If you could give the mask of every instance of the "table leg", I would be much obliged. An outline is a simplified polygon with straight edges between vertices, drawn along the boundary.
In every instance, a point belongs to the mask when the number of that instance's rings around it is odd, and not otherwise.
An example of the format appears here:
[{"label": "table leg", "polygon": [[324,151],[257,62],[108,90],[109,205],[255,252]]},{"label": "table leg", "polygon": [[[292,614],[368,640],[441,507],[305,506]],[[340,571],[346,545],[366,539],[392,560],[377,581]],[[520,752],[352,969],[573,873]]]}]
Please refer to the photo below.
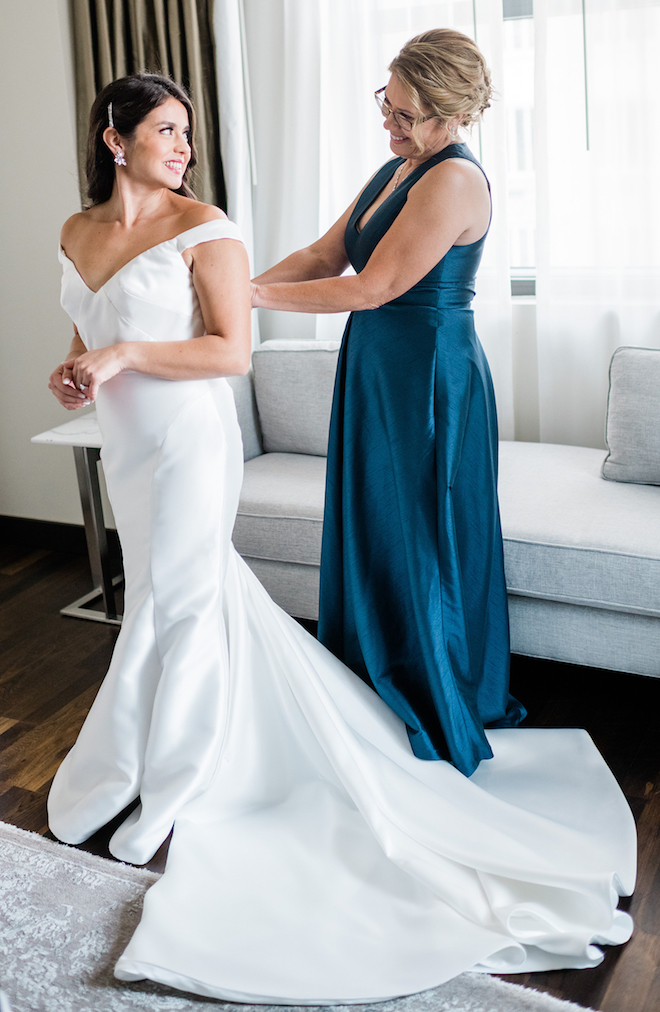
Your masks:
[{"label": "table leg", "polygon": [[[97,448],[85,447],[73,447],[92,579],[96,589],[61,611],[65,615],[93,620],[119,625],[122,617],[118,615],[114,588],[122,580],[121,576],[113,579],[111,569],[107,533],[104,520],[98,472],[100,452]],[[85,606],[100,598],[103,600],[105,614]]]}]

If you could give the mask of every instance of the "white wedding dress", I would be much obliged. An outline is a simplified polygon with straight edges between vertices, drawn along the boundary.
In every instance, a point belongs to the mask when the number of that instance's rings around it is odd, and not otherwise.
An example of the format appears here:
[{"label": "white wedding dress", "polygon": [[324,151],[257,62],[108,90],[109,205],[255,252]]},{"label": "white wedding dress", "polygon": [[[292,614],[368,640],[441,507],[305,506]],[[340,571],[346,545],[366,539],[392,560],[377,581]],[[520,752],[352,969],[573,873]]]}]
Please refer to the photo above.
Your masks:
[{"label": "white wedding dress", "polygon": [[[427,989],[469,968],[505,973],[598,965],[603,956],[597,945],[625,942],[631,933],[631,918],[616,908],[617,895],[632,892],[635,872],[635,829],[625,798],[584,730],[510,729],[487,732],[494,754],[468,779],[448,763],[415,759],[402,723],[373,692],[274,604],[230,543],[242,477],[242,450],[232,393],[225,380],[171,382],[124,372],[101,387],[97,403],[106,479],[125,556],[126,612],[112,664],[75,746],[60,766],[49,797],[50,826],[59,840],[79,844],[140,796],[141,804],[112,837],[111,852],[126,862],[146,863],[175,826],[165,874],[147,893],[142,920],[114,972],[124,981],[147,978],[202,995],[243,1002],[310,1004],[369,1002]],[[90,350],[117,342],[191,340],[205,331],[182,251],[204,241],[240,238],[233,223],[213,220],[139,254],[94,294],[64,255],[63,304]]]}]

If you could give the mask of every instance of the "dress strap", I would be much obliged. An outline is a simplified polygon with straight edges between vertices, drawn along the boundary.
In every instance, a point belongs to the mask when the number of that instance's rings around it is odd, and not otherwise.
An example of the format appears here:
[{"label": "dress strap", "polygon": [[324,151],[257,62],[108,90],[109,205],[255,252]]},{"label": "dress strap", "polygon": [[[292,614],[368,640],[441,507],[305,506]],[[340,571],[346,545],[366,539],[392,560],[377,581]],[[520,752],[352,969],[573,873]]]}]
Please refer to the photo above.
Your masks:
[{"label": "dress strap", "polygon": [[183,232],[176,237],[177,247],[180,252],[202,243],[220,239],[233,239],[243,242],[241,233],[237,225],[227,218],[211,220]]},{"label": "dress strap", "polygon": [[448,145],[435,155],[431,157],[406,177],[398,188],[405,192],[412,185],[419,180],[426,171],[445,160],[455,158],[461,158],[472,162],[482,171],[490,192],[490,183],[481,164],[464,142],[456,142]]}]

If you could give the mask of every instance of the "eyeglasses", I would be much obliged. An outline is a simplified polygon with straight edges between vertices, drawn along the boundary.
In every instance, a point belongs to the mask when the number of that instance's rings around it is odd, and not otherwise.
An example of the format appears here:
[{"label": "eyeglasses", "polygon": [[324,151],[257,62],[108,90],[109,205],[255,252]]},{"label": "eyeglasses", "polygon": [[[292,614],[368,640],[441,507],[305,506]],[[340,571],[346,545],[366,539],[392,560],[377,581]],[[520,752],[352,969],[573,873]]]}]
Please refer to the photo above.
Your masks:
[{"label": "eyeglasses", "polygon": [[392,116],[400,129],[407,133],[411,132],[414,126],[430,119],[435,118],[435,115],[420,117],[413,117],[407,114],[399,112],[395,112],[389,104],[386,97],[381,97],[387,86],[383,86],[374,93],[375,100],[381,112],[384,117]]}]

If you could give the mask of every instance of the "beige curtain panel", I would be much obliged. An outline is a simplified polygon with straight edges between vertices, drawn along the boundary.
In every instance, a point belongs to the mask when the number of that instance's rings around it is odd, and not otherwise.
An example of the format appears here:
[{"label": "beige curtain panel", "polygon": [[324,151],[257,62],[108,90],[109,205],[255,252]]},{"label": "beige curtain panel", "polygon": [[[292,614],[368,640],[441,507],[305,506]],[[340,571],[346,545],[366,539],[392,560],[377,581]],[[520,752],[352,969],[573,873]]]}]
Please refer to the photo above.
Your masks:
[{"label": "beige curtain panel", "polygon": [[212,26],[212,0],[70,0],[72,21],[77,105],[78,158],[82,193],[84,197],[85,157],[90,108],[98,91],[114,79],[138,71],[155,72],[170,76],[190,92],[197,114],[196,141],[199,161],[192,181],[197,196],[204,201],[226,208],[225,191],[220,154],[215,62]]}]

